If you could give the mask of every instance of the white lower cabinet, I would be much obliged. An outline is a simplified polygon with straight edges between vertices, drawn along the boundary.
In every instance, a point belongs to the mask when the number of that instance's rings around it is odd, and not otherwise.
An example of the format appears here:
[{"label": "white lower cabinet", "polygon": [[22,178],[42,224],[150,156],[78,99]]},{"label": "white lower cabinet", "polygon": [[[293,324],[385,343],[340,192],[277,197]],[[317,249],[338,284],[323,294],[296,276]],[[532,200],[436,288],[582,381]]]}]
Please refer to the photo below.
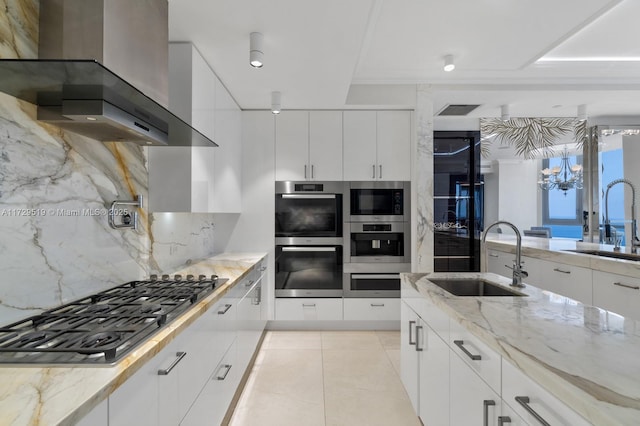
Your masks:
[{"label": "white lower cabinet", "polygon": [[[136,425],[162,426],[220,424],[226,412],[260,339],[265,323],[261,318],[261,299],[260,294],[264,269],[256,269],[230,290],[227,294],[179,335],[115,391],[103,405],[108,408],[108,423],[103,420],[102,425],[117,426],[129,426],[134,418]],[[107,419],[107,414],[101,416],[101,405],[82,419],[80,424],[99,424],[102,418]]]},{"label": "white lower cabinet", "polygon": [[198,396],[198,397],[180,424],[186,426],[218,425],[221,424],[237,387],[240,382],[243,372],[237,364],[237,346],[235,340],[220,362],[216,367],[212,375],[208,377],[206,384]]},{"label": "white lower cabinet", "polygon": [[277,298],[275,302],[275,320],[343,320],[343,298]]},{"label": "white lower cabinet", "polygon": [[400,319],[400,298],[346,298],[343,300],[344,308],[344,320],[394,320],[396,321]]},{"label": "white lower cabinet", "polygon": [[[511,425],[540,425],[542,419],[552,425],[567,425],[576,426],[589,425],[587,421],[524,374],[456,322],[450,318],[448,327],[444,325],[441,316],[446,314],[425,300],[424,309],[417,312],[402,298],[401,303],[401,378],[414,408],[424,424],[429,426],[466,425],[492,426]],[[435,319],[433,328],[424,318]]]},{"label": "white lower cabinet", "polygon": [[76,424],[76,426],[109,426],[108,409],[108,401],[109,400],[105,399],[95,407]]},{"label": "white lower cabinet", "polygon": [[593,270],[593,305],[636,320],[640,320],[640,279],[621,275]]},{"label": "white lower cabinet", "polygon": [[[508,277],[512,277],[512,271],[510,268],[513,264],[516,255],[495,250],[487,250],[487,272],[489,272]],[[527,265],[525,264],[523,269],[527,270]]]},{"label": "white lower cabinet", "polygon": [[575,426],[589,425],[590,423],[520,371],[508,361],[502,360],[502,371],[503,379],[502,398],[515,412],[527,422],[533,425],[544,424],[556,425]]},{"label": "white lower cabinet", "polygon": [[[500,396],[490,387],[454,352],[450,350],[450,420],[448,424],[471,426],[476,425],[481,426],[496,425],[501,412],[502,402]],[[423,418],[424,424],[431,424],[429,418]],[[435,421],[434,425],[441,424]]]}]

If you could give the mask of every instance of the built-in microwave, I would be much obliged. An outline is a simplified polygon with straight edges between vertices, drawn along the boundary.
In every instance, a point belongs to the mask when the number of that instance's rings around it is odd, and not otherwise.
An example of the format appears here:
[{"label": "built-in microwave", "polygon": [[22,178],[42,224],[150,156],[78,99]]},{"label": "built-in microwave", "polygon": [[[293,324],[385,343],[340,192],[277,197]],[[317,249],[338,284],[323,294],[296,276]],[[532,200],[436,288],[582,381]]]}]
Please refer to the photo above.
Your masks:
[{"label": "built-in microwave", "polygon": [[345,221],[352,222],[370,222],[375,221],[398,222],[409,222],[410,182],[395,181],[391,182],[359,182],[353,181],[345,183],[345,198],[344,202],[345,208]]}]

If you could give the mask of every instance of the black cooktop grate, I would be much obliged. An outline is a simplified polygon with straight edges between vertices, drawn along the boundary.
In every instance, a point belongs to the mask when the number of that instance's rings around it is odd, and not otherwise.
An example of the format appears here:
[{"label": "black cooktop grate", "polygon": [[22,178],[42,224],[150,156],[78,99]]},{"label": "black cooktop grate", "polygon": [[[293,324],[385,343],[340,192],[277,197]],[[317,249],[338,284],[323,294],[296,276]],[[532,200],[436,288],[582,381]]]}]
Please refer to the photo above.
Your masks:
[{"label": "black cooktop grate", "polygon": [[216,276],[184,279],[177,275],[173,280],[165,276],[161,279],[155,278],[127,283],[55,308],[14,323],[0,329],[0,363],[27,364],[83,364],[104,365],[116,362],[186,310],[193,304],[210,294],[220,284],[227,281]]}]

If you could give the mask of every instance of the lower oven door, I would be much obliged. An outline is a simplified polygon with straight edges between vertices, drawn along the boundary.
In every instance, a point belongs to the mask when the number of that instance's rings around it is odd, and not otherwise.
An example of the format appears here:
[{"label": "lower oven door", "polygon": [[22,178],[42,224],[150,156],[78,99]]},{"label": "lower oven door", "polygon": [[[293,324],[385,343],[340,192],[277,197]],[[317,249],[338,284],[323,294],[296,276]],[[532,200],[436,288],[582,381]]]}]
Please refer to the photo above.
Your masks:
[{"label": "lower oven door", "polygon": [[344,278],[345,282],[345,297],[400,297],[400,273],[346,273]]},{"label": "lower oven door", "polygon": [[343,297],[343,254],[341,245],[295,246],[276,245],[275,280],[275,297]]}]

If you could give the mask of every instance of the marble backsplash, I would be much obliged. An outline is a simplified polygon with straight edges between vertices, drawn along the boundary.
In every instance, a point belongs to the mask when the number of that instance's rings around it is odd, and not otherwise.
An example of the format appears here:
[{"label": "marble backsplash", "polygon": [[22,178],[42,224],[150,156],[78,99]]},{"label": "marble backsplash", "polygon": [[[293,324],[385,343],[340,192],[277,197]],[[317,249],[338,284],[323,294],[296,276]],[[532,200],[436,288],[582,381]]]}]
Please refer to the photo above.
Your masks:
[{"label": "marble backsplash", "polygon": [[[213,255],[213,214],[150,214],[143,208],[140,212],[140,230],[114,230],[109,227],[106,212],[112,201],[132,199],[139,193],[147,200],[148,188],[146,149],[132,143],[104,143],[73,134],[35,120],[35,106],[0,93],[0,326],[57,305],[124,282],[145,277],[150,273],[170,271],[195,259]],[[0,58],[37,58],[37,22],[38,0],[0,0]]]}]

